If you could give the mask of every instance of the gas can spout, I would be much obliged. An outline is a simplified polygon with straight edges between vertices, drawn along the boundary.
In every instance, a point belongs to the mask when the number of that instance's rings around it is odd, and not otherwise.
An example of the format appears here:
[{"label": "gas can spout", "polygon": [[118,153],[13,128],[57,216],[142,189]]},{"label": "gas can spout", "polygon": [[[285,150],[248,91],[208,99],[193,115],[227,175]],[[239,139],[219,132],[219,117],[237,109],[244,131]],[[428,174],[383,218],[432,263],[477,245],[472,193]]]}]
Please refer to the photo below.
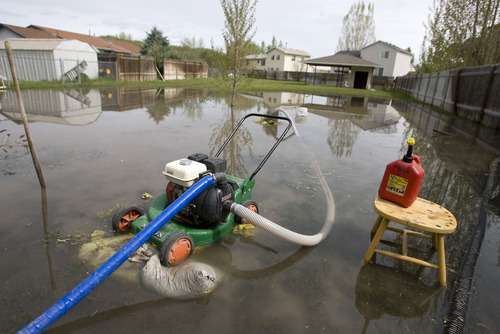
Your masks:
[{"label": "gas can spout", "polygon": [[408,149],[406,155],[404,155],[403,160],[404,162],[408,163],[412,163],[413,159],[412,149],[415,142],[414,138],[411,137],[407,139]]}]

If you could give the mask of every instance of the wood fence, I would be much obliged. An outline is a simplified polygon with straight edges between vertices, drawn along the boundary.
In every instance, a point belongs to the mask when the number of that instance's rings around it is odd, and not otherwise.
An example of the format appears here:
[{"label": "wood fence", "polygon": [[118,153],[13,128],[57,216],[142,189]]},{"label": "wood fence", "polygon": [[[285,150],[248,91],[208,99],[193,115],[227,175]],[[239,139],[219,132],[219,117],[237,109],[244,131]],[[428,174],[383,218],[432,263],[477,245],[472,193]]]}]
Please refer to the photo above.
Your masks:
[{"label": "wood fence", "polygon": [[153,81],[157,80],[155,58],[148,56],[143,56],[123,55],[117,54],[116,59],[117,63],[118,75],[118,81]]},{"label": "wood fence", "polygon": [[208,78],[208,66],[206,62],[187,61],[183,61],[172,59],[164,59],[163,63],[164,67],[164,71],[163,75],[165,80],[181,79],[198,78]]},{"label": "wood fence", "polygon": [[407,75],[396,79],[395,90],[408,94],[418,100],[440,108],[467,119],[479,122],[493,129],[500,130],[500,65],[472,67],[433,73]]},{"label": "wood fence", "polygon": [[99,76],[118,81],[157,81],[157,76],[155,58],[147,56],[112,54],[98,54],[99,70]]}]

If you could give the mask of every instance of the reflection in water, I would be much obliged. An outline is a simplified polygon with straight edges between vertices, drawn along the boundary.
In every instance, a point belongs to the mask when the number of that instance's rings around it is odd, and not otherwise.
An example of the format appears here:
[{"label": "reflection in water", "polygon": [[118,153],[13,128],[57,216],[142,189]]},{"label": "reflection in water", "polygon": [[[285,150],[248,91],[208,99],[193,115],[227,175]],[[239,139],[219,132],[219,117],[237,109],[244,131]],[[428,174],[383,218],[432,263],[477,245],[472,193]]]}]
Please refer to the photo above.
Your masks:
[{"label": "reflection in water", "polygon": [[[53,327],[46,331],[46,333],[67,333],[80,331],[91,328],[93,332],[101,328],[109,328],[110,324],[114,328],[118,328],[122,324],[132,321],[138,317],[146,319],[151,318],[152,313],[162,314],[162,322],[177,323],[179,314],[175,309],[179,306],[178,302],[170,298],[162,298],[160,299],[143,302],[94,313],[90,316],[81,318],[77,320]],[[205,257],[205,262],[214,266],[219,266],[232,277],[242,280],[251,280],[260,279],[273,276],[282,272],[301,261],[308,256],[313,249],[312,247],[302,247],[286,258],[281,261],[266,268],[251,270],[247,270],[239,269],[231,265],[231,257],[229,249],[217,243],[204,250],[209,255]],[[210,303],[211,294],[196,301],[197,304],[202,305]]]},{"label": "reflection in water", "polygon": [[435,294],[441,290],[439,283],[432,286],[424,285],[418,277],[387,267],[379,265],[367,264],[362,267],[357,277],[356,283],[355,294],[356,298],[355,303],[357,310],[365,317],[365,322],[362,333],[367,332],[370,321],[380,319],[386,314],[401,318],[411,318],[422,317],[429,309],[431,301]]},{"label": "reflection in water", "polygon": [[[42,90],[23,90],[22,95],[24,108],[29,122],[46,122],[58,124],[79,125],[86,125],[96,121],[101,113],[101,99],[97,90],[92,90],[86,93],[81,89],[65,89],[64,91]],[[1,99],[2,113],[7,117],[17,122],[21,122],[21,116],[15,92],[9,91]]]},{"label": "reflection in water", "polygon": [[[111,278],[95,299],[87,300],[80,305],[80,312],[71,312],[54,332],[80,331],[102,322],[96,332],[118,331],[122,329],[156,331],[165,323],[165,314],[183,332],[196,330],[191,317],[211,319],[206,332],[293,332],[294,328],[306,328],[315,331],[345,332],[347,328],[361,331],[363,323],[356,323],[360,313],[375,327],[395,332],[441,327],[441,318],[450,298],[428,285],[436,282],[436,271],[380,257],[380,264],[361,267],[361,260],[368,243],[372,209],[371,186],[379,181],[371,166],[386,158],[389,149],[368,148],[370,140],[387,141],[392,155],[400,147],[400,157],[406,149],[405,138],[414,136],[417,142],[415,153],[419,155],[426,173],[420,195],[444,206],[456,216],[460,227],[445,240],[449,282],[453,282],[477,218],[478,194],[482,192],[487,166],[499,153],[498,140],[480,129],[415,105],[396,101],[350,100],[340,97],[315,97],[306,100],[324,108],[308,108],[309,115],[300,126],[301,133],[316,143],[314,148],[338,200],[338,214],[344,223],[336,226],[343,234],[331,233],[328,240],[314,248],[302,248],[290,257],[293,261],[281,260],[292,252],[286,243],[280,243],[262,234],[247,240],[224,238],[231,246],[217,244],[192,255],[222,267],[231,278],[207,300],[179,304],[150,294],[139,287],[122,284]],[[39,127],[40,132],[46,128],[58,135],[44,137],[46,160],[54,159],[71,145],[65,164],[49,170],[49,176],[55,181],[48,189],[48,199],[42,193],[42,216],[40,220],[39,194],[31,198],[18,164],[28,158],[11,156],[0,162],[3,195],[2,199],[5,233],[0,239],[6,264],[13,269],[0,272],[0,280],[5,282],[6,329],[12,331],[27,323],[59,292],[74,287],[86,274],[87,269],[73,259],[73,247],[56,241],[54,230],[74,234],[108,226],[99,211],[125,201],[135,202],[142,192],[158,186],[155,164],[163,165],[165,156],[157,157],[151,153],[159,147],[155,142],[144,143],[151,128],[158,128],[158,142],[172,141],[172,132],[162,130],[178,127],[188,130],[175,140],[186,140],[186,145],[170,145],[168,155],[184,155],[186,147],[204,148],[208,137],[212,155],[216,152],[244,114],[269,110],[260,97],[238,95],[234,111],[229,110],[229,97],[222,92],[157,89],[120,89],[103,91],[94,102],[95,92],[68,93],[58,92],[43,98],[72,101],[84,113],[98,105],[108,111],[133,110],[129,113],[114,113],[109,117],[100,117],[96,126],[68,130],[69,126]],[[290,220],[317,222],[322,217],[314,181],[307,177],[308,169],[292,139],[276,152],[280,158],[270,162],[270,173],[264,172],[258,189],[260,197],[270,208],[263,214],[269,218],[294,217]],[[254,159],[252,148],[261,144],[262,136],[276,138],[278,127],[252,124],[242,128],[224,151],[229,174],[247,178],[248,154]],[[495,281],[498,257],[495,252],[494,265],[480,271],[482,281]],[[410,238],[410,250],[429,249],[426,241],[419,238]],[[68,124],[62,117],[68,113],[49,111],[45,119]],[[359,157],[365,157],[369,151],[377,157],[368,166],[356,164]],[[133,132],[117,129],[116,120],[134,122]],[[46,221],[52,234],[48,243],[39,221]],[[498,221],[498,199],[491,214],[490,225]],[[132,146],[137,154],[132,161],[122,161]],[[390,235],[384,247],[394,247],[400,240]],[[342,179],[355,164],[357,178]],[[16,133],[17,125],[7,120],[7,132]],[[417,317],[413,322],[391,318],[388,314],[402,318]],[[277,270],[245,270],[241,268],[273,268]],[[33,273],[41,278],[36,283],[31,280]],[[99,151],[99,160],[92,157],[94,151]],[[90,140],[79,144],[84,134]],[[59,139],[63,137],[69,140],[62,145]],[[219,312],[224,307],[230,308],[229,312]],[[332,311],[343,316],[331,317]],[[480,309],[481,313],[498,311]],[[20,214],[11,208],[22,208]],[[76,108],[69,112],[76,117]],[[336,108],[326,108],[327,102]]]},{"label": "reflection in water", "polygon": [[337,120],[331,120],[327,141],[331,149],[332,154],[336,157],[343,157],[347,158],[351,155],[353,146],[356,141],[358,136],[361,129],[358,127],[348,119],[341,119]]},{"label": "reflection in water", "polygon": [[[242,125],[229,143],[226,149],[222,153],[222,157],[227,160],[228,164],[227,169],[227,174],[242,178],[248,177],[248,171],[244,165],[243,152],[246,151],[251,155],[252,151],[253,138],[249,130],[243,125]],[[231,133],[243,114],[242,112],[227,110],[223,121],[212,125],[212,134],[210,138],[209,145],[210,151],[209,155],[213,156],[223,144],[226,139]]]}]

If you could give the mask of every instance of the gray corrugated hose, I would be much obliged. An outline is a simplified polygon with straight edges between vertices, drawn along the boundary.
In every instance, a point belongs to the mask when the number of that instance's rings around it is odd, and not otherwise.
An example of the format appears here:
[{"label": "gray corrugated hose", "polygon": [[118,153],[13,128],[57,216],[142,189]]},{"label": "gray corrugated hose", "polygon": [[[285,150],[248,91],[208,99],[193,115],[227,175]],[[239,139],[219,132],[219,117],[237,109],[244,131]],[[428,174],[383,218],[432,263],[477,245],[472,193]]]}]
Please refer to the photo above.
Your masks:
[{"label": "gray corrugated hose", "polygon": [[[234,203],[231,204],[230,211],[236,215],[248,220],[248,221],[256,226],[265,230],[283,239],[293,243],[305,246],[314,246],[320,243],[329,233],[334,223],[335,209],[335,205],[333,196],[324,177],[317,161],[311,151],[309,149],[309,152],[314,168],[326,197],[327,205],[327,212],[324,224],[321,230],[316,235],[305,235],[294,232],[287,229],[265,218],[241,205]],[[285,109],[277,108],[276,110],[284,113],[287,117],[291,119]],[[297,130],[294,124],[292,123],[295,134],[298,136]]]}]

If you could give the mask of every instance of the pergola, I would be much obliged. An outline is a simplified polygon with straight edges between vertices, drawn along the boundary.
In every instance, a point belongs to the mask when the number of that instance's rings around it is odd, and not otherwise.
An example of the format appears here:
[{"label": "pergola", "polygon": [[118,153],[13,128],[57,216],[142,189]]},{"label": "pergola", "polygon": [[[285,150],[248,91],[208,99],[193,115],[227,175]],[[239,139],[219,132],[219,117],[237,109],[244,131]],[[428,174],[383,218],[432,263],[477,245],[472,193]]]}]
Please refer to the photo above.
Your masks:
[{"label": "pergola", "polygon": [[354,55],[357,52],[339,52],[334,55],[306,60],[305,63],[314,67],[316,74],[316,69],[318,66],[323,67],[328,67],[337,68],[337,74],[342,76],[342,82],[344,74],[349,74],[348,86],[353,88],[370,89],[374,68],[381,66],[374,63],[363,59],[358,56]]}]

